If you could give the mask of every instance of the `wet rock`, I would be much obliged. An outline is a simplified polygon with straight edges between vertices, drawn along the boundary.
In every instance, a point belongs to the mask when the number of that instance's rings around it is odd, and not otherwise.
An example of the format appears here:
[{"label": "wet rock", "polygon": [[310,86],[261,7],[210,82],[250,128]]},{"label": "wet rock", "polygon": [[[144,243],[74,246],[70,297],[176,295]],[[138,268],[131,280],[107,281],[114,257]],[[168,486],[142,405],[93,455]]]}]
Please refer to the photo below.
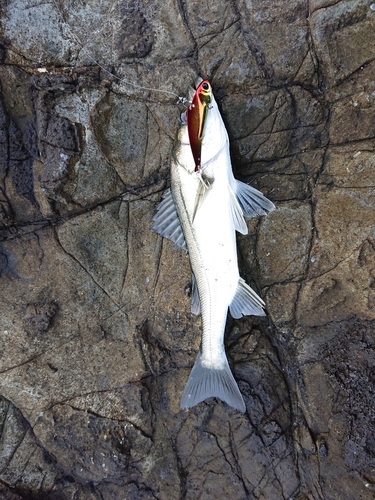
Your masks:
[{"label": "wet rock", "polygon": [[[1,6],[0,37],[0,406],[0,497],[9,500],[25,498],[68,499],[231,499],[330,498],[371,500],[374,496],[374,322],[375,318],[374,163],[374,11],[371,5],[355,0],[268,3],[260,1],[166,2],[157,6],[144,0],[38,4],[12,0]],[[210,79],[229,134],[234,174],[264,192],[278,207],[265,218],[248,220],[249,233],[238,237],[239,272],[266,301],[267,318],[228,319],[225,338],[228,357],[246,404],[245,415],[212,398],[187,411],[180,410],[180,397],[200,345],[200,318],[190,314],[191,276],[188,255],[149,230],[155,207],[169,184],[169,165],[183,100],[199,74]]]}]

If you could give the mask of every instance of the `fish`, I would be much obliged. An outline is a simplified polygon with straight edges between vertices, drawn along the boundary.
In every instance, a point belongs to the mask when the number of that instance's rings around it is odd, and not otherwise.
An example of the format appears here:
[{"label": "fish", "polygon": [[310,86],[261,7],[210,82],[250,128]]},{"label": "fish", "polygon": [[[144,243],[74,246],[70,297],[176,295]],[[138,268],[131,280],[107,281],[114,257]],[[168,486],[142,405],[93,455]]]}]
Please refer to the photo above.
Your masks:
[{"label": "fish", "polygon": [[229,138],[209,81],[200,79],[190,104],[182,116],[171,158],[171,188],[166,192],[153,217],[152,230],[173,242],[179,247],[188,252],[192,274],[191,313],[202,315],[202,339],[199,351],[182,395],[181,408],[188,409],[211,397],[216,397],[242,413],[246,410],[243,398],[229,366],[224,345],[224,333],[228,311],[234,319],[248,315],[265,316],[265,303],[240,276],[237,259],[236,232],[247,234],[246,218],[261,216],[275,209],[274,204],[259,191],[235,178],[232,171],[229,147]]}]

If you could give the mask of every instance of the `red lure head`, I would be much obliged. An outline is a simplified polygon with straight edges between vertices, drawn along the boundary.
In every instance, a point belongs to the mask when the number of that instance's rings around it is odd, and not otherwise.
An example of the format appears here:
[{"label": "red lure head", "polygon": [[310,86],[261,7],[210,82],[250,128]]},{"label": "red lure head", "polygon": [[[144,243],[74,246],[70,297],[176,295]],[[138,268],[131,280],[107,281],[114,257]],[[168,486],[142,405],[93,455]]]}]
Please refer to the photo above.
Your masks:
[{"label": "red lure head", "polygon": [[188,132],[190,144],[195,163],[195,171],[198,171],[201,165],[201,150],[203,133],[206,115],[210,101],[211,103],[212,89],[208,80],[203,80],[198,86],[191,103],[187,110],[187,118]]}]

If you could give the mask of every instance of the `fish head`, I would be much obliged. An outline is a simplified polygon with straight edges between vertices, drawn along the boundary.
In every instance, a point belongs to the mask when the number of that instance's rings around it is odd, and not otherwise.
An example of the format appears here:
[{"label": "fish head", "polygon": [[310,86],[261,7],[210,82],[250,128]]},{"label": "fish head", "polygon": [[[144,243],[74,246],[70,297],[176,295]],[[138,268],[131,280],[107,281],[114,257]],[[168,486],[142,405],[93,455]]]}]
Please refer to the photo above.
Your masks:
[{"label": "fish head", "polygon": [[212,88],[208,80],[202,80],[197,87],[191,103],[187,110],[187,121],[189,140],[191,149],[195,163],[195,171],[199,170],[201,163],[201,155],[202,141],[207,113],[210,104],[213,98]]}]

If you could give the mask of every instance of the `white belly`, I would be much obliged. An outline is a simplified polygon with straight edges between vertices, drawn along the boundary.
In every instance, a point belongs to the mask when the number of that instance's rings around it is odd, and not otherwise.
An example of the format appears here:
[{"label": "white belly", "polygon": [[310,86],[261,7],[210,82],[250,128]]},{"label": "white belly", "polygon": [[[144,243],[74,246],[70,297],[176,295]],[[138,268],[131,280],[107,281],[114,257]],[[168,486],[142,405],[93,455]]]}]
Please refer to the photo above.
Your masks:
[{"label": "white belly", "polygon": [[223,345],[223,338],[228,309],[235,294],[239,278],[235,231],[231,217],[229,192],[225,169],[227,165],[219,160],[214,164],[220,166],[221,171],[214,171],[215,177],[212,186],[205,194],[195,214],[197,195],[201,181],[191,172],[180,166],[175,170],[174,179],[178,178],[178,187],[179,193],[174,192],[190,256],[191,266],[197,281],[201,306],[203,332],[202,341],[202,363],[208,367],[220,368],[226,363],[226,359]]}]

